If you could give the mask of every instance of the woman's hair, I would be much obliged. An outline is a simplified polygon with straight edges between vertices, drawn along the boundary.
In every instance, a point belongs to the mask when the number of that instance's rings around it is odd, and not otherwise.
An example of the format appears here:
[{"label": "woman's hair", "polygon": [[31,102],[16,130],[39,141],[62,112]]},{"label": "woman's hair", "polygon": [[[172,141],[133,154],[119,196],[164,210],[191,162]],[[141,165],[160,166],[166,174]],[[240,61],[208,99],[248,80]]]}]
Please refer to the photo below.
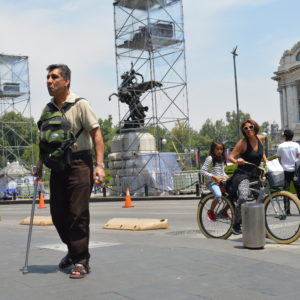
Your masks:
[{"label": "woman's hair", "polygon": [[248,123],[249,123],[254,126],[254,131],[256,135],[258,134],[260,127],[257,122],[253,121],[255,120],[247,119],[249,120],[246,120],[242,123],[240,127],[241,131],[245,138],[247,138],[247,136],[243,128],[244,128],[245,124]]},{"label": "woman's hair", "polygon": [[[222,142],[216,141],[212,141],[210,146],[209,155],[212,156],[213,167],[218,161],[218,163],[222,163],[222,162],[226,164],[226,156],[225,152],[226,152],[225,146]],[[223,147],[223,151],[221,156],[219,157],[215,155],[215,148],[219,145]]]}]

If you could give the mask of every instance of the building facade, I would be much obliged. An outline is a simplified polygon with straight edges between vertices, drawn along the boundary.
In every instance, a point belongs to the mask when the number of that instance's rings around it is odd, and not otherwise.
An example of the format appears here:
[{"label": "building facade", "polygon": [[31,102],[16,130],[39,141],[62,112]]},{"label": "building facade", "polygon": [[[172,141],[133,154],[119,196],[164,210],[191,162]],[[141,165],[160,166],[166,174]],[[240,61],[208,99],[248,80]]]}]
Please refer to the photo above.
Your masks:
[{"label": "building facade", "polygon": [[300,140],[300,41],[289,50],[286,50],[281,57],[279,66],[277,71],[273,73],[276,75],[271,78],[278,82],[278,91],[280,95],[280,101],[281,123],[282,130],[289,128],[293,130],[295,134],[294,140]]}]

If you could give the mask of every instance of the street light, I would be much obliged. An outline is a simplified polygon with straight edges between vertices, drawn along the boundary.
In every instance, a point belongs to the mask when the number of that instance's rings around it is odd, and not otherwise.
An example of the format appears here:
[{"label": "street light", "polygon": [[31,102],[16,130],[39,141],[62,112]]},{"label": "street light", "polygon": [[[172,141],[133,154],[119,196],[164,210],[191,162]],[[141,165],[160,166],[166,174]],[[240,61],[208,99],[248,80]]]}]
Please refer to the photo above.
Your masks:
[{"label": "street light", "polygon": [[268,140],[267,133],[266,132],[262,132],[263,137],[264,135],[265,143],[265,154],[267,158],[268,156]]},{"label": "street light", "polygon": [[238,55],[236,51],[237,51],[237,46],[236,46],[231,53],[233,56],[234,69],[235,87],[236,100],[237,118],[237,135],[239,140],[240,138],[239,121],[239,108],[238,93],[237,82],[236,67],[236,63],[235,59]]},{"label": "street light", "polygon": [[164,151],[165,150],[165,146],[167,142],[167,141],[163,136],[161,139],[161,151]]}]

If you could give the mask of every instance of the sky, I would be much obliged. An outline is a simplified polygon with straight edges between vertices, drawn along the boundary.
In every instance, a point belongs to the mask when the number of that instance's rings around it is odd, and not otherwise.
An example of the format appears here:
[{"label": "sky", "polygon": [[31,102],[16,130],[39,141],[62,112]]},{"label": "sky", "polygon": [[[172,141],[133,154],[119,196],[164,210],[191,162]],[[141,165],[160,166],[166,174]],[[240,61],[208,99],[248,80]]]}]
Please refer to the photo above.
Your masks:
[{"label": "sky", "polygon": [[[209,1],[182,0],[184,17],[188,96],[190,116],[190,126],[198,131],[207,119],[215,120],[225,119],[226,111],[236,111],[236,105],[232,50],[238,45],[236,60],[239,106],[244,113],[250,113],[251,117],[259,123],[266,121],[280,123],[279,95],[277,91],[277,82],[271,79],[285,50],[290,49],[300,40],[300,27],[297,21],[300,9],[300,0],[215,0]],[[65,63],[72,69],[72,91],[79,95],[88,99],[95,110],[98,118],[106,119],[110,113],[113,117],[114,124],[118,123],[118,109],[117,102],[108,102],[108,96],[117,89],[114,38],[113,0],[50,0],[46,1],[30,0],[0,0],[0,24],[1,30],[0,53],[6,54],[25,55],[29,57],[29,67],[32,116],[37,120],[43,107],[50,99],[46,87],[46,67],[52,63]]]}]

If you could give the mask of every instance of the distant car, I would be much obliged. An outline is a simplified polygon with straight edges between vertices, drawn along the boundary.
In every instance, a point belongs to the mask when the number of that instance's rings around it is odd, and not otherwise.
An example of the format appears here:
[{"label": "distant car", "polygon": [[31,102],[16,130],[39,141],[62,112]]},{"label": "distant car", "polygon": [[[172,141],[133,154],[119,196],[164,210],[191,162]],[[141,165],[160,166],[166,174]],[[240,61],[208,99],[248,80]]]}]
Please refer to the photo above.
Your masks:
[{"label": "distant car", "polygon": [[13,180],[9,181],[5,188],[0,189],[0,199],[7,200],[15,200],[16,198],[25,197],[31,197],[33,196],[34,184],[34,177],[32,176],[23,176],[25,177],[20,177]]},{"label": "distant car", "polygon": [[1,190],[1,198],[4,200],[16,200],[16,199],[19,194],[19,190],[15,188],[10,189],[9,188]]},{"label": "distant car", "polygon": [[25,186],[32,185],[33,187],[34,183],[34,177],[32,176],[24,176],[26,177],[21,177],[14,180],[17,184],[17,188],[19,186]]},{"label": "distant car", "polygon": [[32,176],[23,176],[25,177],[20,177],[14,180],[16,183],[16,188],[19,192],[18,196],[23,198],[31,197],[33,196],[34,188],[34,177]]}]

